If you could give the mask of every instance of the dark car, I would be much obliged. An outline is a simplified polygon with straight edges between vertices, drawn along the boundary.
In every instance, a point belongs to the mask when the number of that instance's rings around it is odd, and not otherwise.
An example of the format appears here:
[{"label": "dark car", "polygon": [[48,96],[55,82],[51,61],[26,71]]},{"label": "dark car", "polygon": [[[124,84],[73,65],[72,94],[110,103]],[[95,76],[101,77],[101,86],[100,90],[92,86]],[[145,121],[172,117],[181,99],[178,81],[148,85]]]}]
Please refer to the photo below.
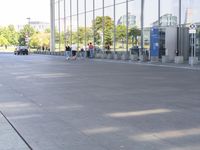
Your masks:
[{"label": "dark car", "polygon": [[26,46],[19,46],[15,49],[14,54],[17,55],[28,55],[28,47]]}]

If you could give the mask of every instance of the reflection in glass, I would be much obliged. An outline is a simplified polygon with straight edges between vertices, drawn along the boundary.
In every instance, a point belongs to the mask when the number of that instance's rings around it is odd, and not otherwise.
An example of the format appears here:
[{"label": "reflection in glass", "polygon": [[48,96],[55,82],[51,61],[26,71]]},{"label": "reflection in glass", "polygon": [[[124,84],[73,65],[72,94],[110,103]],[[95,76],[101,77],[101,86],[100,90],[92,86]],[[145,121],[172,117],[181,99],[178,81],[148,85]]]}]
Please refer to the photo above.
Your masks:
[{"label": "reflection in glass", "polygon": [[104,24],[105,27],[104,34],[104,48],[108,51],[114,50],[113,49],[113,37],[114,21],[114,13],[113,15],[114,8],[115,7],[111,6],[109,7],[108,7],[104,9],[105,13],[105,18],[104,16],[105,20],[104,18],[105,22],[105,26]]},{"label": "reflection in glass", "polygon": [[126,3],[121,4],[117,5],[116,6],[116,23],[115,21],[116,29],[116,51],[126,51]]}]

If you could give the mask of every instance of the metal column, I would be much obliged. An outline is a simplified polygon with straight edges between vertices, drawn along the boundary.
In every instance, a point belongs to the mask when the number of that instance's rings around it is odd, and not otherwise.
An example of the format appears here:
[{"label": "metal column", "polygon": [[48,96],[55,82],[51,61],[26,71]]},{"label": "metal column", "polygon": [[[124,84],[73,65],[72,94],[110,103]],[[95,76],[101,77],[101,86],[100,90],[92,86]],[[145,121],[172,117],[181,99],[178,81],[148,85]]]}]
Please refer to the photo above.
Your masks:
[{"label": "metal column", "polygon": [[86,11],[87,7],[86,9],[87,4],[86,6],[86,0],[84,0],[84,7],[85,21],[85,50],[86,52],[87,44],[87,39],[86,41],[87,37],[87,30],[86,32],[87,28],[86,25],[87,27],[87,21],[86,23],[87,19],[86,15]]},{"label": "metal column", "polygon": [[79,0],[77,0],[77,50],[79,50]]},{"label": "metal column", "polygon": [[95,0],[93,0],[93,45],[95,45],[95,20],[94,22],[95,18]]},{"label": "metal column", "polygon": [[64,44],[65,48],[67,44],[66,41],[67,37],[66,36],[66,0],[64,0]]},{"label": "metal column", "polygon": [[114,52],[116,51],[116,2],[117,1],[113,0],[114,4],[114,13],[113,11],[114,15],[113,18],[114,16],[114,27],[113,38]]},{"label": "metal column", "polygon": [[104,34],[105,30],[105,20],[104,16],[105,18],[104,9],[104,0],[102,0],[102,12],[103,10],[102,14],[103,12],[102,17],[103,15],[102,22],[102,26],[103,36],[102,49],[104,52],[104,44],[105,46],[104,41],[105,32]]},{"label": "metal column", "polygon": [[128,7],[128,0],[126,0],[126,52],[128,55],[128,39],[129,35],[128,34],[129,24],[129,20]]},{"label": "metal column", "polygon": [[161,11],[160,6],[161,8],[161,4],[160,0],[158,0],[158,26],[159,28],[161,24],[160,19],[161,15]]},{"label": "metal column", "polygon": [[50,0],[50,10],[51,18],[50,16],[51,28],[51,38],[50,47],[50,51],[55,51],[55,0]]},{"label": "metal column", "polygon": [[61,48],[61,25],[60,20],[61,22],[60,13],[60,0],[58,0],[58,24],[59,36],[58,41],[59,39],[59,52]]},{"label": "metal column", "polygon": [[141,0],[141,46],[140,55],[143,50],[144,48],[144,43],[143,39],[144,35],[144,0]]},{"label": "metal column", "polygon": [[182,5],[181,7],[182,3],[181,2],[183,1],[179,0],[179,32],[178,37],[179,35],[178,40],[178,46],[179,44],[178,48],[178,52],[179,56],[182,56],[182,48],[181,35],[181,20],[182,14],[181,16]]},{"label": "metal column", "polygon": [[70,0],[70,45],[72,45],[72,0]]}]

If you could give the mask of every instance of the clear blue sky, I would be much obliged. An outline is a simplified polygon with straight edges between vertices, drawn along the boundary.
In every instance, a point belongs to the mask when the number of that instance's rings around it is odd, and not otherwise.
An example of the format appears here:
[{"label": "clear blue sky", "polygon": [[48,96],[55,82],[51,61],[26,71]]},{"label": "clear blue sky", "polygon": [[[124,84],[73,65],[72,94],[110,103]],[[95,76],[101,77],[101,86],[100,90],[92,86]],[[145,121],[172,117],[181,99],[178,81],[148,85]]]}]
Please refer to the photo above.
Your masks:
[{"label": "clear blue sky", "polygon": [[0,13],[0,25],[3,25],[13,24],[15,25],[28,23],[26,18],[30,17],[32,21],[41,21],[50,22],[50,0],[0,0],[0,6],[1,4]]}]

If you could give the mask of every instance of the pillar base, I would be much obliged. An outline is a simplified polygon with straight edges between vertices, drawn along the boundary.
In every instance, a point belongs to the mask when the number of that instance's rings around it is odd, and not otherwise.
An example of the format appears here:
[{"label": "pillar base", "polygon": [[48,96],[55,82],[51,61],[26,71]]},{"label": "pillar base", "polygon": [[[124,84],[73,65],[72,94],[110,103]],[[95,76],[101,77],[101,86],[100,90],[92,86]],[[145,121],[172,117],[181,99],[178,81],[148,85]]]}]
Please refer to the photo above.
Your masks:
[{"label": "pillar base", "polygon": [[176,64],[180,64],[184,63],[184,59],[183,56],[175,56],[175,62]]},{"label": "pillar base", "polygon": [[194,65],[198,64],[198,57],[189,57],[189,63],[190,65]]},{"label": "pillar base", "polygon": [[139,59],[138,55],[130,55],[130,59],[133,61],[137,61]]},{"label": "pillar base", "polygon": [[121,57],[121,60],[129,60],[129,55],[127,53],[123,53]]},{"label": "pillar base", "polygon": [[159,60],[160,59],[156,56],[152,56],[151,58],[151,62],[158,62]]},{"label": "pillar base", "polygon": [[169,56],[162,56],[162,63],[169,63]]}]

